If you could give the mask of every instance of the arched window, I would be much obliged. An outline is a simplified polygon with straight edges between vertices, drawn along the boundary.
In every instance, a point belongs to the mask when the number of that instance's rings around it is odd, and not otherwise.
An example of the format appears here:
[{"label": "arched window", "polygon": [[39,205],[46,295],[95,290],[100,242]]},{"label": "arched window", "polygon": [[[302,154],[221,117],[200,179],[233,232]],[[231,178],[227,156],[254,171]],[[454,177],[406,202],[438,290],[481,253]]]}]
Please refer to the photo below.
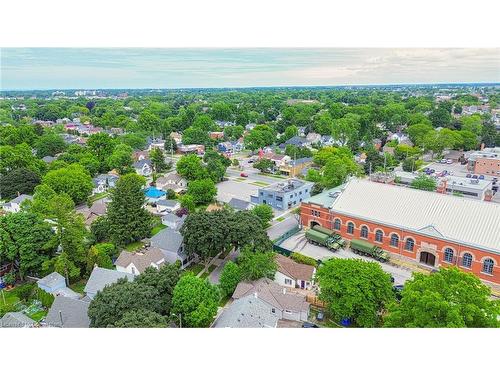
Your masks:
[{"label": "arched window", "polygon": [[490,258],[486,258],[483,262],[482,272],[484,273],[491,274],[493,273],[494,263],[494,261]]},{"label": "arched window", "polygon": [[413,239],[411,238],[407,238],[405,242],[405,250],[409,251],[413,251],[415,243]]},{"label": "arched window", "polygon": [[396,234],[392,234],[390,238],[390,245],[394,247],[398,247],[399,245],[399,236]]},{"label": "arched window", "polygon": [[334,229],[336,230],[340,230],[341,228],[341,223],[340,218],[339,220],[338,218],[334,220]]},{"label": "arched window", "polygon": [[448,263],[453,263],[454,253],[453,249],[449,248],[446,248],[444,252],[444,261]]},{"label": "arched window", "polygon": [[349,222],[347,226],[347,233],[352,234],[354,233],[354,224],[351,222]]},{"label": "arched window", "polygon": [[463,255],[462,262],[462,266],[466,268],[471,268],[472,264],[472,260],[473,260],[472,256],[470,253],[466,253]]},{"label": "arched window", "polygon": [[375,241],[378,242],[383,242],[383,234],[382,230],[377,230],[375,233]]},{"label": "arched window", "polygon": [[368,238],[368,227],[366,226],[362,226],[361,229],[360,237],[363,238]]}]

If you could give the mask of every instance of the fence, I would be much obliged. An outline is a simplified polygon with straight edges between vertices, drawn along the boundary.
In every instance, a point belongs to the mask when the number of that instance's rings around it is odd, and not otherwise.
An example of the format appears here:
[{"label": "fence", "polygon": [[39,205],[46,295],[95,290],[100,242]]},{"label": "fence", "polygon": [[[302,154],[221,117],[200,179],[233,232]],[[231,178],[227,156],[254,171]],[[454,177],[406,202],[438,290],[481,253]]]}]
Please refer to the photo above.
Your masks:
[{"label": "fence", "polygon": [[300,225],[297,225],[283,234],[281,236],[274,240],[275,245],[279,245],[287,239],[299,232],[302,229],[298,226]]},{"label": "fence", "polygon": [[307,295],[306,297],[306,301],[312,305],[318,307],[323,308],[326,306],[325,302],[321,301],[317,296],[311,295]]}]

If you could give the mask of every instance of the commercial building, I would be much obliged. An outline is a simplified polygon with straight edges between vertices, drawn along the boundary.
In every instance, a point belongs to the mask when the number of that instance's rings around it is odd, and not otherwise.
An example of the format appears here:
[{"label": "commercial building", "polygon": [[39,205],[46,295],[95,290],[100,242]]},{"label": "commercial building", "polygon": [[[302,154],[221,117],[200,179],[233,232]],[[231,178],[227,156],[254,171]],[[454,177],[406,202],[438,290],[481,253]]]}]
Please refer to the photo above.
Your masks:
[{"label": "commercial building", "polygon": [[302,181],[297,179],[290,179],[283,182],[276,183],[264,188],[259,188],[257,196],[251,196],[251,202],[255,204],[267,204],[278,210],[286,210],[299,204],[305,199],[309,198],[314,183]]},{"label": "commercial building", "polygon": [[500,146],[495,148],[485,148],[484,150],[471,153],[469,156],[468,163],[467,167],[469,171],[479,175],[489,175],[491,176],[500,177]]},{"label": "commercial building", "polygon": [[368,180],[352,179],[345,186],[321,193],[304,201],[301,206],[301,218],[303,225],[311,227],[318,224],[338,232],[346,239],[362,239],[370,242],[389,252],[392,257],[410,260],[433,269],[449,266],[456,266],[465,271],[473,273],[486,282],[500,284],[500,205],[495,203],[443,194],[412,189],[395,185],[376,183]]}]

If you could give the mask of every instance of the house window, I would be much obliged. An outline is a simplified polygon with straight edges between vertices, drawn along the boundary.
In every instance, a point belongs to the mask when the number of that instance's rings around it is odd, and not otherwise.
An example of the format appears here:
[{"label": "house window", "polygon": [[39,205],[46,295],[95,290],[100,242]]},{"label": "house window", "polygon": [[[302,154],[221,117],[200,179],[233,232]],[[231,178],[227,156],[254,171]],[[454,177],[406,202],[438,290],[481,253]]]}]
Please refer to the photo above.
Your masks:
[{"label": "house window", "polygon": [[375,241],[378,242],[383,242],[383,232],[381,230],[377,230],[375,234]]},{"label": "house window", "polygon": [[462,266],[466,268],[471,268],[472,264],[472,259],[473,259],[471,254],[470,253],[466,253],[463,255],[462,262]]},{"label": "house window", "polygon": [[482,272],[485,273],[489,274],[493,274],[494,262],[491,258],[486,258],[483,262]]},{"label": "house window", "polygon": [[368,236],[368,227],[366,226],[362,226],[361,229],[360,237],[366,239]]},{"label": "house window", "polygon": [[336,230],[340,230],[341,226],[341,222],[340,219],[336,218],[338,219],[335,219],[334,224],[334,229]]},{"label": "house window", "polygon": [[272,313],[275,313],[275,311],[276,313],[275,308],[273,308],[271,309]]},{"label": "house window", "polygon": [[288,285],[292,285],[292,280],[287,278],[285,278],[285,284]]},{"label": "house window", "polygon": [[405,242],[405,246],[404,249],[408,251],[413,251],[415,242],[414,241],[412,238],[407,238]]},{"label": "house window", "polygon": [[390,241],[390,245],[394,247],[398,247],[399,245],[399,236],[396,234],[392,234],[391,237]]},{"label": "house window", "polygon": [[285,313],[290,314],[293,312],[290,310],[285,310]]},{"label": "house window", "polygon": [[444,261],[448,263],[452,263],[453,261],[454,253],[453,249],[449,248],[446,248],[444,252]]},{"label": "house window", "polygon": [[349,222],[347,226],[347,233],[349,234],[353,234],[354,232],[354,224],[351,222]]}]

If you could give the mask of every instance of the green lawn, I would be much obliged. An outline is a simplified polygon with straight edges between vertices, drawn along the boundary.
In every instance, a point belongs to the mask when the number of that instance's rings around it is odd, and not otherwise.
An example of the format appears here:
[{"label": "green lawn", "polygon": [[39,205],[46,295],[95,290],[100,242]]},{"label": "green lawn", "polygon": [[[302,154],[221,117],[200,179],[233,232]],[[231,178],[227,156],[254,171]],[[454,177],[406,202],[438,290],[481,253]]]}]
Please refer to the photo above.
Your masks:
[{"label": "green lawn", "polygon": [[48,311],[44,310],[28,315],[30,318],[38,322],[42,319],[47,315]]},{"label": "green lawn", "polygon": [[102,192],[104,193],[99,193],[94,195],[88,198],[90,203],[96,202],[95,201],[108,196],[109,194],[109,192]]},{"label": "green lawn", "polygon": [[[6,291],[0,292],[0,306],[4,306],[13,305],[20,301],[19,297],[17,295],[16,288]],[[4,296],[5,298],[5,304],[4,301]]]},{"label": "green lawn", "polygon": [[279,217],[275,219],[277,222],[281,222],[285,220],[285,218],[283,217]]},{"label": "green lawn", "polygon": [[231,297],[229,296],[224,296],[226,297],[222,297],[219,304],[220,307],[224,307],[227,303]]},{"label": "green lawn", "polygon": [[280,175],[276,175],[268,173],[266,173],[260,172],[262,173],[258,173],[261,175],[273,178],[280,179],[287,179],[288,177]]},{"label": "green lawn", "polygon": [[71,289],[76,292],[82,294],[84,293],[84,288],[86,284],[87,280],[85,279],[83,279],[69,285],[70,289]]},{"label": "green lawn", "polygon": [[130,252],[134,252],[141,248],[144,244],[142,241],[138,241],[129,244],[124,247],[125,250]]},{"label": "green lawn", "polygon": [[250,184],[262,187],[266,187],[270,185],[270,184],[264,182],[258,181],[253,181],[251,182],[250,183]]},{"label": "green lawn", "polygon": [[203,264],[192,264],[186,268],[185,271],[189,271],[196,275],[203,270],[204,266]]},{"label": "green lawn", "polygon": [[151,237],[155,235],[163,229],[167,227],[166,225],[160,223],[160,224],[155,226],[151,231]]}]

